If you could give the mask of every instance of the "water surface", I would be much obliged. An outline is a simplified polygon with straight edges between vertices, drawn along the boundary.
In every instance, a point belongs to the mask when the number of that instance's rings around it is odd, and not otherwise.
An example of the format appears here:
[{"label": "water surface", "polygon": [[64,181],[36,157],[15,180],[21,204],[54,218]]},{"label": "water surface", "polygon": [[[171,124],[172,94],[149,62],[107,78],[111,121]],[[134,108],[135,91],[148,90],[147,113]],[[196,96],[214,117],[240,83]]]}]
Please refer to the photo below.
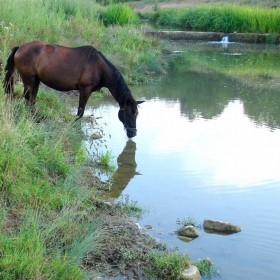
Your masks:
[{"label": "water surface", "polygon": [[[93,110],[98,124],[105,131],[104,143],[99,146],[97,150],[110,150],[114,158],[114,162],[118,167],[114,175],[115,183],[110,196],[129,195],[130,199],[139,203],[143,207],[150,210],[138,222],[142,228],[149,223],[154,227],[149,234],[167,243],[170,248],[178,247],[181,252],[189,252],[192,261],[209,257],[221,273],[216,278],[229,280],[244,279],[249,280],[264,279],[279,280],[280,253],[280,221],[279,217],[280,183],[280,101],[279,86],[280,80],[279,49],[273,46],[230,44],[226,45],[209,43],[200,44],[173,43],[169,61],[168,74],[160,78],[155,78],[155,83],[131,88],[134,94],[138,99],[145,98],[146,102],[141,105],[137,122],[138,136],[129,141],[117,117],[118,107],[112,98],[96,101],[91,99],[86,114],[92,114]],[[180,227],[175,221],[193,217],[197,222],[202,224],[204,219],[222,220],[236,224],[243,229],[240,233],[225,236],[205,233],[202,228],[200,237],[188,243],[180,241],[173,232]],[[89,135],[93,132],[88,126],[87,131]]]}]

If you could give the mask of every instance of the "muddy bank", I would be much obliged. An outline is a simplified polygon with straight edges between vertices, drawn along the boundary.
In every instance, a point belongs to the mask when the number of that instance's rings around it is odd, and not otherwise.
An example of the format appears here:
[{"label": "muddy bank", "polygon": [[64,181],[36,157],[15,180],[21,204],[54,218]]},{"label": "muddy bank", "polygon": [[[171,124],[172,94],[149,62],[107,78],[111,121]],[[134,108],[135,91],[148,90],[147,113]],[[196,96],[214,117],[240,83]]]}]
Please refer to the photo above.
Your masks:
[{"label": "muddy bank", "polygon": [[[146,36],[152,36],[156,37],[160,39],[179,40],[193,40],[214,41],[221,41],[225,33],[209,32],[205,32],[183,31],[146,31]],[[268,34],[246,33],[229,33],[228,36],[229,42],[248,43],[261,43],[280,44],[280,34]]]}]

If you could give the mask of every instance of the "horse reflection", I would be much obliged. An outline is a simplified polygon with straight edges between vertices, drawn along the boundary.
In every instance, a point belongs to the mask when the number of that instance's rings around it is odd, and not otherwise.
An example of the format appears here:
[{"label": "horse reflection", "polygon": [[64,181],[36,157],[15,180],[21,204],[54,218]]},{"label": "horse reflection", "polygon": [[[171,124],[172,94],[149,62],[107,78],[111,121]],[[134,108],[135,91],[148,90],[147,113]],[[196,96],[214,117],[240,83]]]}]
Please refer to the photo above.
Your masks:
[{"label": "horse reflection", "polygon": [[116,171],[113,176],[113,181],[114,183],[111,190],[109,194],[110,197],[114,197],[115,198],[119,197],[122,192],[126,187],[132,178],[136,175],[141,175],[140,173],[136,172],[136,169],[137,165],[135,160],[136,148],[136,143],[131,140],[128,140],[124,149],[117,159],[118,167]]}]

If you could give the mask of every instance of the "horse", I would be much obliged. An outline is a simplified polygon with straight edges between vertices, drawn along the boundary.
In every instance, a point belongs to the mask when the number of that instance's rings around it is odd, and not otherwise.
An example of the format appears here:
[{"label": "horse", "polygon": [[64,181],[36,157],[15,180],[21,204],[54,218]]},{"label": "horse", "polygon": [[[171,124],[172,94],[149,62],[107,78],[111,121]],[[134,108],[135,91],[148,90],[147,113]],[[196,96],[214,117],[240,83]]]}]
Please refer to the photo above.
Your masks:
[{"label": "horse", "polygon": [[86,104],[92,92],[97,91],[106,86],[120,107],[118,114],[119,119],[123,124],[128,138],[134,137],[137,131],[136,126],[136,120],[138,113],[138,105],[145,101],[136,101],[133,97],[122,75],[115,65],[111,62],[100,52],[95,48],[91,46],[83,46],[74,48],[38,41],[33,41],[13,48],[7,60],[5,68],[4,89],[8,95],[13,96],[15,79],[14,74],[15,67],[20,74],[24,87],[23,94],[26,100],[27,104],[34,108],[40,83],[41,82],[53,89],[60,91],[64,91],[79,90],[79,100],[77,116],[77,120],[83,117]]}]

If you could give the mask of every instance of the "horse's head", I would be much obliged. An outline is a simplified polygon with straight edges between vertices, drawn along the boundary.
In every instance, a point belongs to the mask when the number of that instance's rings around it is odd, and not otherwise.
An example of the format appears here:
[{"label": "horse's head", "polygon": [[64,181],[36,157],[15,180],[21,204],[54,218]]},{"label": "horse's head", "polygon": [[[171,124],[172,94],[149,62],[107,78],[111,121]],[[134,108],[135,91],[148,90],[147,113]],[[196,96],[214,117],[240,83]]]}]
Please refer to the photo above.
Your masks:
[{"label": "horse's head", "polygon": [[123,108],[121,107],[118,113],[118,116],[120,120],[123,124],[127,134],[128,138],[132,138],[132,137],[136,136],[137,131],[136,126],[136,120],[138,113],[137,105],[142,103],[145,101],[136,101],[135,105],[131,102],[126,102],[125,106]]}]

